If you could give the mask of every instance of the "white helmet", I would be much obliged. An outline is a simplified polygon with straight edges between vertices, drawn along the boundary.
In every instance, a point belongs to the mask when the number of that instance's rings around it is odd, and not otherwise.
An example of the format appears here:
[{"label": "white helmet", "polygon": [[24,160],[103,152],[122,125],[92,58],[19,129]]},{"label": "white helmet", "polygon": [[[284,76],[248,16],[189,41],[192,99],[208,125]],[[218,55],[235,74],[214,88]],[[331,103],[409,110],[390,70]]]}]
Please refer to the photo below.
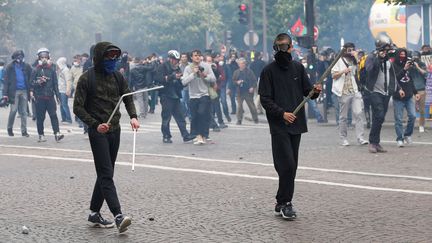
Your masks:
[{"label": "white helmet", "polygon": [[180,59],[180,55],[178,51],[174,50],[170,50],[169,52],[168,50],[168,56],[169,58],[173,58],[178,60]]},{"label": "white helmet", "polygon": [[38,49],[37,54],[37,55],[39,58],[42,53],[47,53],[48,54],[48,58],[50,53],[49,49],[43,47],[43,48]]}]

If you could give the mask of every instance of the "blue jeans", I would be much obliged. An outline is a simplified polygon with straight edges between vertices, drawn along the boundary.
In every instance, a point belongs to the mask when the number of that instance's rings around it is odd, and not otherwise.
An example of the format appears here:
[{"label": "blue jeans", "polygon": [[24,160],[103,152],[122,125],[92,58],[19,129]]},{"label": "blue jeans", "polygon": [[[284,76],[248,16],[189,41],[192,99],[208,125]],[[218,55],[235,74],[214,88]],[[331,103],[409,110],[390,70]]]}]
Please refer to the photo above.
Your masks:
[{"label": "blue jeans", "polygon": [[[396,141],[403,141],[404,137],[407,137],[412,135],[413,134],[413,130],[416,118],[415,111],[415,104],[413,100],[413,98],[411,98],[407,100],[399,100],[395,99],[393,100],[394,110],[395,128],[396,134],[397,136]],[[403,122],[402,122],[404,110],[405,108],[407,111],[408,120],[405,131],[403,128]]]},{"label": "blue jeans", "polygon": [[190,100],[189,94],[189,90],[186,88],[185,87],[182,91],[182,96],[181,101],[183,112],[184,112],[184,116],[189,118],[189,120],[191,119],[191,115],[189,105],[189,98]]},{"label": "blue jeans", "polygon": [[226,86],[221,86],[218,94],[220,95],[220,102],[222,105],[222,109],[225,116],[229,121],[231,120],[228,108],[226,92]]},{"label": "blue jeans", "polygon": [[323,120],[323,118],[317,106],[317,102],[314,100],[310,100],[310,99],[307,101],[308,105],[308,109],[311,109],[314,114],[314,115],[318,122],[322,122]]},{"label": "blue jeans", "polygon": [[64,93],[60,93],[60,104],[61,118],[63,122],[73,123],[72,122],[72,120],[70,110],[68,104],[68,96]]}]

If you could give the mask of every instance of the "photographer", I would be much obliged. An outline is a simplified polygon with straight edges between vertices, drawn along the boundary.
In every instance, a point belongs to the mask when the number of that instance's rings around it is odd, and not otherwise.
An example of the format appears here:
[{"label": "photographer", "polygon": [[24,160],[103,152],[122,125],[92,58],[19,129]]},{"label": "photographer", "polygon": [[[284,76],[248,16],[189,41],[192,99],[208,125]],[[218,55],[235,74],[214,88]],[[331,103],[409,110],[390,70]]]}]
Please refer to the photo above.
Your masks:
[{"label": "photographer", "polygon": [[[56,141],[58,142],[65,136],[60,133],[59,127],[59,123],[56,111],[56,107],[60,102],[60,96],[57,77],[56,68],[50,59],[50,51],[46,48],[40,48],[37,53],[38,59],[37,65],[31,75],[31,82],[32,86],[30,94],[31,97],[35,96],[36,104],[37,127],[39,138],[38,142],[46,142],[44,134],[44,122],[46,113],[48,112]],[[56,99],[53,97],[56,96]]]},{"label": "photographer", "polygon": [[[412,60],[408,60],[407,55],[407,50],[402,48],[397,50],[396,55],[394,62],[394,67],[396,74],[396,92],[394,92],[393,97],[394,114],[395,122],[395,129],[397,137],[396,139],[398,147],[403,147],[405,143],[411,144],[412,140],[411,136],[413,132],[414,125],[416,117],[415,114],[415,105],[412,98],[415,94],[418,101],[419,97],[413,83],[409,73],[414,64]],[[403,129],[403,115],[404,109],[406,109],[408,117],[407,124],[405,129]]]},{"label": "photographer", "polygon": [[208,86],[216,82],[216,78],[212,70],[210,65],[201,61],[201,57],[202,55],[200,50],[194,50],[191,54],[192,63],[185,68],[182,79],[182,85],[188,85],[189,89],[191,117],[192,118],[191,125],[191,134],[196,136],[195,146],[205,144],[209,133],[209,123],[211,118],[210,111],[210,107],[211,103],[210,99]]},{"label": "photographer", "polygon": [[162,122],[161,129],[163,137],[163,143],[172,143],[170,129],[170,121],[172,116],[173,116],[180,130],[184,142],[188,142],[193,140],[193,138],[186,129],[186,123],[180,102],[183,86],[180,80],[182,73],[179,67],[180,54],[175,50],[170,50],[168,53],[168,61],[160,65],[159,66],[156,71],[155,80],[160,84],[164,86],[164,88],[160,90],[159,95],[162,108],[161,114],[162,118]]},{"label": "photographer", "polygon": [[412,54],[411,64],[408,70],[409,75],[413,82],[419,98],[416,102],[416,107],[418,110],[420,116],[419,119],[419,132],[422,133],[426,130],[424,128],[425,122],[425,104],[426,94],[425,90],[426,84],[426,78],[428,74],[426,64],[420,60],[420,53],[415,50]]},{"label": "photographer", "polygon": [[376,51],[367,57],[365,66],[366,66],[367,77],[365,89],[370,93],[370,99],[372,110],[372,123],[369,138],[369,153],[387,152],[380,144],[380,136],[382,125],[384,122],[388,107],[389,101],[395,90],[395,70],[392,64],[389,60],[389,52],[391,52],[391,40],[387,37],[383,36],[375,41]]},{"label": "photographer", "polygon": [[15,119],[17,111],[21,117],[21,132],[23,137],[29,137],[29,134],[27,132],[27,121],[28,99],[30,95],[30,77],[32,70],[29,64],[24,62],[24,52],[21,50],[16,50],[12,55],[12,62],[6,66],[3,76],[4,81],[3,94],[3,105],[11,104],[7,127],[8,135],[10,136],[14,136],[13,130],[13,126]]}]

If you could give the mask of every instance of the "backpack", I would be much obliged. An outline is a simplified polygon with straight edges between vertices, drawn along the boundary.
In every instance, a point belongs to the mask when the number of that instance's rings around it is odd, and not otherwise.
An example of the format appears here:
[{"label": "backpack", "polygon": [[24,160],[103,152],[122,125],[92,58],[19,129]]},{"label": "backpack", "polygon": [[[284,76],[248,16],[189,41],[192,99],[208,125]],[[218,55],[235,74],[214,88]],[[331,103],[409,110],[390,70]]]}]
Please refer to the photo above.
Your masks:
[{"label": "backpack", "polygon": [[[89,83],[87,95],[85,103],[86,108],[88,104],[91,99],[95,96],[96,92],[96,86],[95,73],[94,66],[93,66],[88,69],[88,81]],[[122,85],[120,76],[122,75],[120,72],[116,71],[113,73],[117,84],[117,87],[119,96],[123,95],[120,88]]]}]

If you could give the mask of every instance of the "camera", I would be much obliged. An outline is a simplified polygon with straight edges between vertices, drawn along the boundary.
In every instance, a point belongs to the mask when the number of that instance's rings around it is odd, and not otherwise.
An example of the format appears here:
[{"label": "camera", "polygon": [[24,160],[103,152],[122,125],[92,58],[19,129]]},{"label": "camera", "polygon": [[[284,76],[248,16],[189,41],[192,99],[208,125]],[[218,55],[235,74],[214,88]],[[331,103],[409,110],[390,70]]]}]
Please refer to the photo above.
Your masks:
[{"label": "camera", "polygon": [[1,108],[6,107],[9,105],[8,100],[6,97],[4,97],[0,99],[0,107],[3,107]]},{"label": "camera", "polygon": [[199,67],[199,71],[202,72],[205,70],[204,67],[200,66]]}]

